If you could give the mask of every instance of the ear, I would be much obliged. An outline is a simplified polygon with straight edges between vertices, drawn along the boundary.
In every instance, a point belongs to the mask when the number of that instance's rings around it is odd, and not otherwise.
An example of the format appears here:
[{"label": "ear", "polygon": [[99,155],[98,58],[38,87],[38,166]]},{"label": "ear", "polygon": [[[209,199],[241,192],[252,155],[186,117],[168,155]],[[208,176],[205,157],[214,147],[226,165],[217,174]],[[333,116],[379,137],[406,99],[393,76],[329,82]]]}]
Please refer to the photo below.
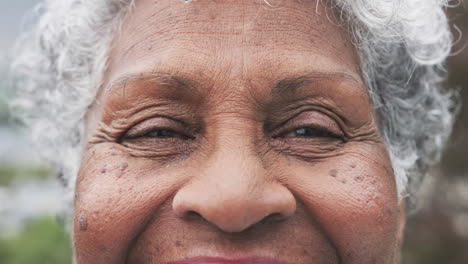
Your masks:
[{"label": "ear", "polygon": [[406,225],[406,216],[407,218],[406,209],[406,203],[404,199],[400,202],[399,209],[399,223],[397,235],[398,242],[401,248],[404,240],[404,233]]}]

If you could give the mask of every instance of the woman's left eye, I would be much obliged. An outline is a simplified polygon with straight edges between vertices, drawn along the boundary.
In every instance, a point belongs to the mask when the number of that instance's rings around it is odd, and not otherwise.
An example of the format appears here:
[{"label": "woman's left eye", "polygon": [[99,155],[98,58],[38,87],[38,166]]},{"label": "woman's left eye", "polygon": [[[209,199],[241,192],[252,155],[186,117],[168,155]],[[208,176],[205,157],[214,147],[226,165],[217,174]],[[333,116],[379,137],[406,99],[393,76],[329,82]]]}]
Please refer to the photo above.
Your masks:
[{"label": "woman's left eye", "polygon": [[343,139],[343,131],[336,121],[327,115],[317,111],[306,111],[297,115],[281,125],[279,128],[273,130],[273,138],[294,139]]},{"label": "woman's left eye", "polygon": [[337,138],[338,136],[324,129],[319,128],[305,127],[299,127],[301,128],[294,129],[294,130],[284,134],[283,137],[288,138],[298,137],[305,138]]}]

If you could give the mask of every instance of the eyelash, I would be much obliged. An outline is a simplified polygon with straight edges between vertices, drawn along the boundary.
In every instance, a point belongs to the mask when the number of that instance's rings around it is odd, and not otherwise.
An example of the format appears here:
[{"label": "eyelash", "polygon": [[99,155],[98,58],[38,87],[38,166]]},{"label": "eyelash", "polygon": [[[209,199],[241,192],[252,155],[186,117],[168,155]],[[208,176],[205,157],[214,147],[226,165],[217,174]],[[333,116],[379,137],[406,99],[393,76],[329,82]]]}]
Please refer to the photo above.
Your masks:
[{"label": "eyelash", "polygon": [[125,140],[143,138],[168,139],[179,138],[185,140],[194,139],[196,138],[185,133],[183,133],[171,128],[160,128],[146,129],[146,131],[141,132],[131,136],[124,135],[122,140]]},{"label": "eyelash", "polygon": [[[167,138],[172,138],[191,139],[195,139],[195,137],[186,135],[186,134],[178,132],[172,129],[168,128],[162,128],[158,129],[155,129],[142,135],[141,137],[156,138],[164,139]],[[153,136],[150,134],[158,133],[158,132],[162,134],[163,135],[157,135]],[[167,135],[167,133],[169,134],[171,135]]]},{"label": "eyelash", "polygon": [[[290,138],[294,137],[299,138],[334,138],[341,139],[341,136],[337,135],[334,133],[324,128],[315,126],[301,126],[280,134],[275,137]],[[312,133],[313,135],[306,135],[288,136],[292,133],[305,134],[309,133],[310,134]]]}]

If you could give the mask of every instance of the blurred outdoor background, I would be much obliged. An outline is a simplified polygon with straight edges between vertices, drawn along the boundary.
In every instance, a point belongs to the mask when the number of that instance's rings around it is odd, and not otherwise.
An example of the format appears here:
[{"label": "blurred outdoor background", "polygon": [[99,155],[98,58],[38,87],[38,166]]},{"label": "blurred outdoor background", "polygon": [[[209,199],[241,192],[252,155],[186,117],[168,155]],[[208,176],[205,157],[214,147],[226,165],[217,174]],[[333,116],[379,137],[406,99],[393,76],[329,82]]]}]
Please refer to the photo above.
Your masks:
[{"label": "blurred outdoor background", "polygon": [[[24,13],[36,4],[39,0],[17,0],[13,1],[1,0],[0,5],[0,264],[71,264],[71,248],[67,233],[64,228],[61,213],[63,209],[62,190],[51,169],[41,162],[27,143],[25,134],[13,126],[5,103],[14,93],[6,81],[7,65],[13,55],[9,50],[19,31]],[[453,138],[440,166],[432,171],[432,177],[426,179],[419,193],[421,203],[419,212],[408,219],[405,245],[403,251],[403,264],[468,264],[468,48],[463,49],[468,43],[468,0],[464,0],[466,10],[462,5],[449,11],[451,21],[457,42],[449,62],[450,79],[448,85],[460,90],[464,104],[454,131]]]}]

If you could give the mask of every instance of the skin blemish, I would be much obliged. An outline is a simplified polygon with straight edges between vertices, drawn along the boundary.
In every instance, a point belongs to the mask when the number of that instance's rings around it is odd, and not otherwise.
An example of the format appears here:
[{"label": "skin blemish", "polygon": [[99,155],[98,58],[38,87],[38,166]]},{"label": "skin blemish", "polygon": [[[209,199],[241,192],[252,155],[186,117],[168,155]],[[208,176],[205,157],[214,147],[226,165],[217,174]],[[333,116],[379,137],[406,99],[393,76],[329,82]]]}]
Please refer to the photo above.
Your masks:
[{"label": "skin blemish", "polygon": [[354,179],[356,182],[362,182],[364,178],[363,176],[355,176]]},{"label": "skin blemish", "polygon": [[101,252],[106,252],[107,250],[107,248],[105,246],[101,245],[100,244],[99,249]]},{"label": "skin blemish", "polygon": [[338,171],[335,169],[333,169],[329,171],[329,175],[333,177],[337,177]]},{"label": "skin blemish", "polygon": [[78,224],[80,231],[86,231],[88,227],[88,224],[86,215],[84,213],[80,213],[78,217]]},{"label": "skin blemish", "polygon": [[176,248],[177,247],[181,247],[182,246],[182,242],[179,240],[178,239],[175,243]]},{"label": "skin blemish", "polygon": [[106,173],[107,169],[104,165],[103,169],[102,167],[100,171],[102,173]]},{"label": "skin blemish", "polygon": [[120,170],[123,171],[128,167],[128,163],[126,162],[122,162],[120,165]]},{"label": "skin blemish", "polygon": [[389,207],[387,207],[385,211],[388,217],[392,217],[394,215],[394,211]]},{"label": "skin blemish", "polygon": [[356,168],[356,164],[354,163],[353,163],[349,166],[352,168]]},{"label": "skin blemish", "polygon": [[111,156],[115,156],[118,154],[114,151],[107,151],[106,154]]},{"label": "skin blemish", "polygon": [[117,178],[119,178],[123,176],[125,172],[125,171],[128,167],[128,163],[127,162],[123,162],[117,166],[113,167],[116,169],[118,169],[118,173],[116,175]]}]

